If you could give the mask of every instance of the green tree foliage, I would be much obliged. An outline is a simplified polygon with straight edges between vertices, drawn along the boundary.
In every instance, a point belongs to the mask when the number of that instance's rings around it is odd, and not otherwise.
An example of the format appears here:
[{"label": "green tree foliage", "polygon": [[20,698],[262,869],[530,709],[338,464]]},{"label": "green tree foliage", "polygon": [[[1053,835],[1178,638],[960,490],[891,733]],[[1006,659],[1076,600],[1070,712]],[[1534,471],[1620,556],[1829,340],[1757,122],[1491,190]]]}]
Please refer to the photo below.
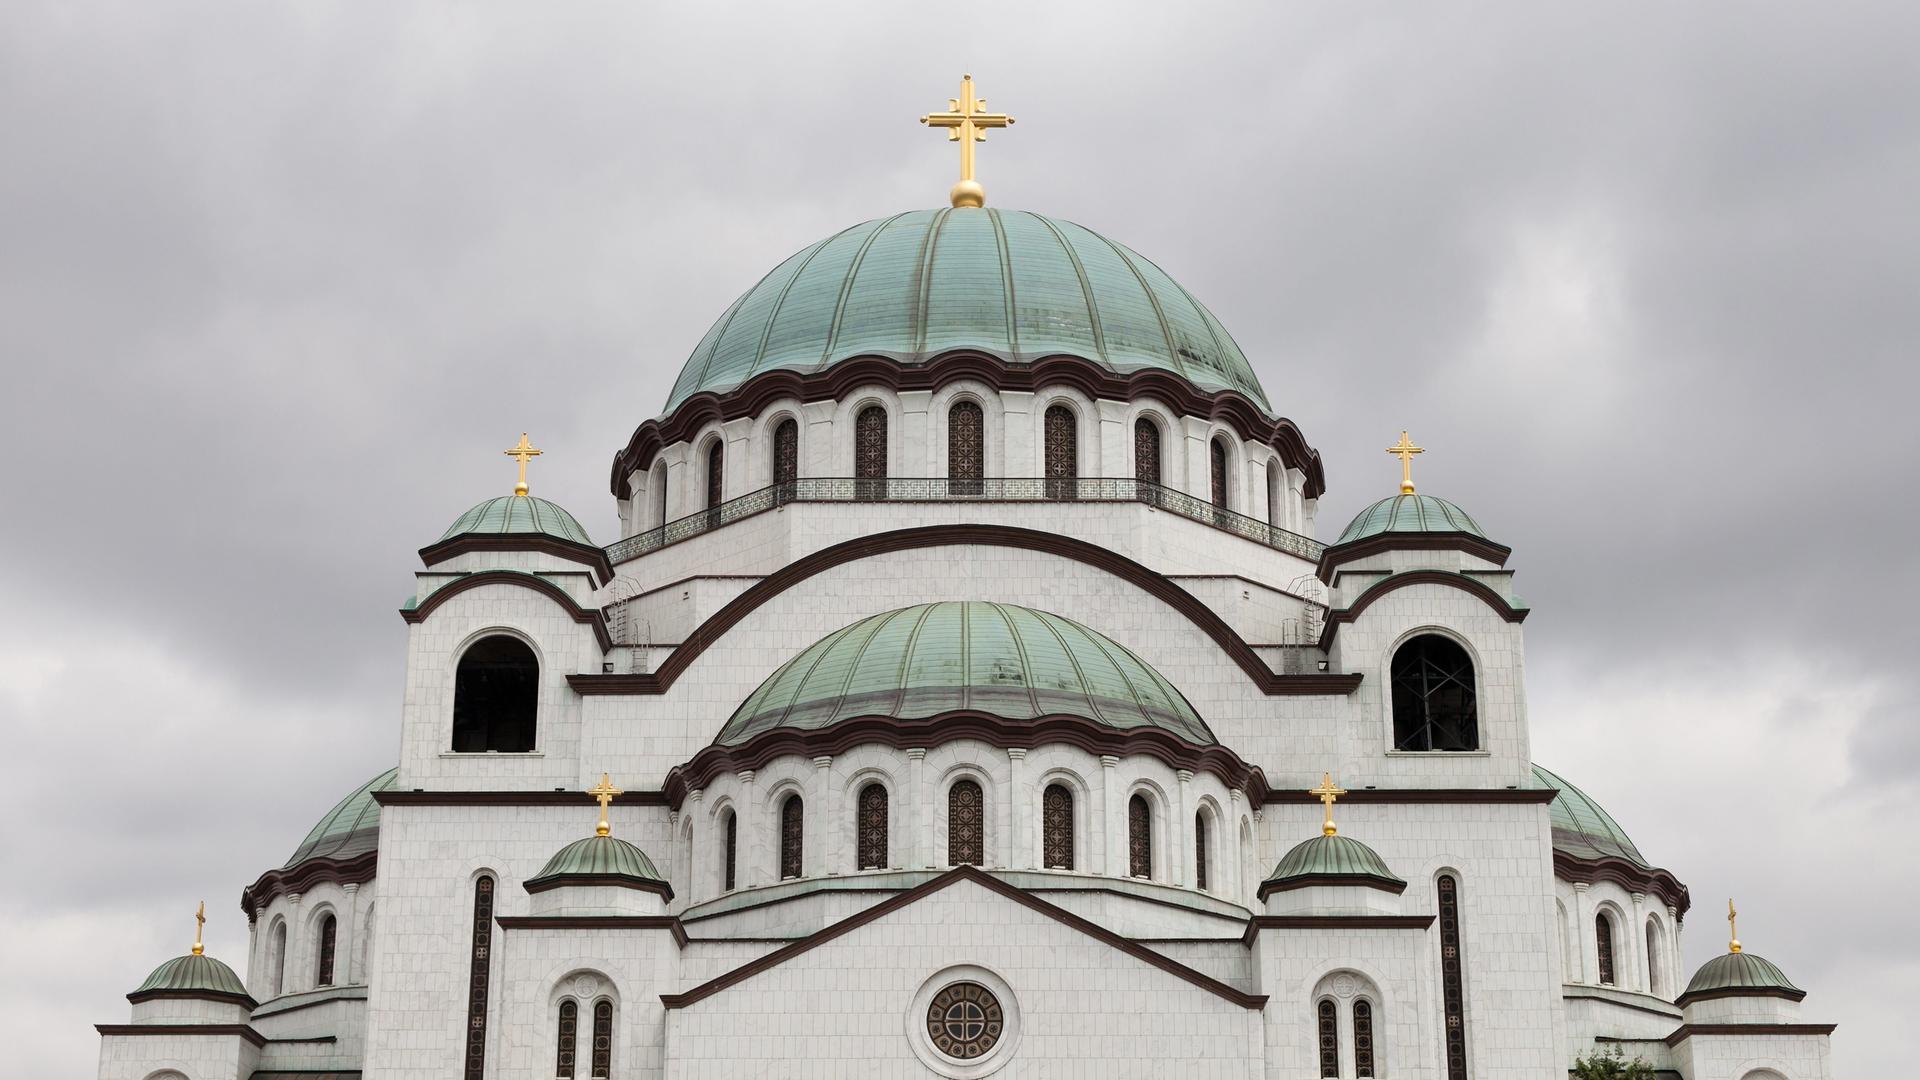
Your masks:
[{"label": "green tree foliage", "polygon": [[1570,1074],[1573,1080],[1656,1080],[1652,1066],[1637,1055],[1629,1061],[1624,1056],[1620,1048],[1616,1045],[1607,1052],[1576,1059]]}]

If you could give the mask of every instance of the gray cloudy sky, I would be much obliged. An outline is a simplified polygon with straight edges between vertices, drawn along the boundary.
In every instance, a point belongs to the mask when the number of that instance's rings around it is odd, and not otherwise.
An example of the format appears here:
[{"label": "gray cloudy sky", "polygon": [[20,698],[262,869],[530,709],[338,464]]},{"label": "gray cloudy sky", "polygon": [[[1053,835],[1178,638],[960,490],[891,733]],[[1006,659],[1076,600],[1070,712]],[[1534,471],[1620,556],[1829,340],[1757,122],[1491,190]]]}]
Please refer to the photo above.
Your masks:
[{"label": "gray cloudy sky", "polygon": [[777,260],[847,223],[944,200],[954,152],[915,122],[972,70],[988,100],[1020,121],[981,150],[990,200],[1079,220],[1143,251],[1207,301],[1254,360],[1272,400],[1327,456],[1329,529],[1398,479],[1384,448],[1406,426],[1424,446],[1422,489],[1457,499],[1511,546],[1527,598],[1535,755],[1609,805],[1647,853],[1691,884],[1690,964],[1723,947],[1718,905],[1739,896],[1743,938],[1810,990],[1809,1017],[1836,1021],[1839,1075],[1898,1074],[1920,971],[1908,902],[1920,889],[1910,823],[1920,817],[1914,484],[1920,311],[1920,7],[1909,3],[1315,5],[927,4],[215,5],[12,0],[0,7],[0,403],[9,493],[0,516],[0,925],[0,1042],[17,1076],[91,1076],[98,1023],[124,1019],[126,990],[187,943],[194,901],[209,899],[211,952],[244,956],[238,897],[341,793],[394,762],[412,554],[463,509],[511,483],[502,450],[525,428],[545,450],[534,481],[605,539],[615,535],[607,466],[714,316]]}]

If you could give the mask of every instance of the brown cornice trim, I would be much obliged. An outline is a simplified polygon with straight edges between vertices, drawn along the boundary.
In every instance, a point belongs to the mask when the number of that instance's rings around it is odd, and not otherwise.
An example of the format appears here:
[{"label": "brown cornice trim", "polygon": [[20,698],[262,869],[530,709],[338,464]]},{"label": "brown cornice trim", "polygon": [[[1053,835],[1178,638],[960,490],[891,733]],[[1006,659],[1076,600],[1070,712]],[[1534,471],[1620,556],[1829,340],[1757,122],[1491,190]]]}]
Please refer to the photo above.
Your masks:
[{"label": "brown cornice trim", "polygon": [[877,355],[852,357],[810,374],[781,369],[764,372],[725,393],[705,391],[692,395],[669,415],[643,422],[612,462],[610,488],[616,498],[629,499],[628,476],[648,465],[661,447],[689,439],[707,424],[758,415],[783,397],[806,402],[841,399],[860,386],[878,384],[895,391],[934,390],[962,379],[983,382],[996,391],[1030,392],[1050,384],[1065,384],[1096,400],[1129,401],[1148,396],[1160,400],[1180,415],[1217,420],[1233,428],[1242,439],[1274,447],[1287,465],[1305,473],[1304,497],[1317,498],[1326,490],[1322,459],[1291,420],[1268,417],[1262,409],[1236,390],[1202,393],[1182,377],[1162,369],[1141,369],[1123,376],[1078,355],[1054,354],[1027,364],[1012,364],[980,350],[960,349],[940,353],[923,363],[909,364]]},{"label": "brown cornice trim", "polygon": [[1779,1024],[1757,1023],[1724,1023],[1720,1024],[1683,1024],[1664,1039],[1667,1046],[1675,1046],[1695,1035],[1781,1036],[1796,1036],[1829,1035],[1837,1028],[1837,1024]]},{"label": "brown cornice trim", "polygon": [[176,1036],[180,1035],[233,1036],[241,1038],[258,1048],[266,1045],[267,1039],[249,1025],[239,1024],[95,1024],[96,1032],[103,1036]]},{"label": "brown cornice trim", "polygon": [[128,1001],[136,1004],[152,1000],[172,999],[177,1000],[201,1000],[238,1005],[251,1010],[260,1004],[248,995],[206,990],[156,989],[145,991],[138,991],[125,995]]},{"label": "brown cornice trim", "polygon": [[1330,647],[1339,625],[1353,621],[1369,606],[1386,595],[1403,588],[1426,584],[1435,584],[1457,588],[1483,601],[1506,621],[1512,623],[1522,623],[1529,613],[1529,609],[1516,607],[1485,583],[1463,574],[1445,571],[1418,570],[1392,574],[1364,590],[1348,607],[1332,610],[1318,644],[1323,649]]},{"label": "brown cornice trim", "polygon": [[587,565],[596,577],[594,584],[596,588],[613,579],[612,564],[603,548],[540,534],[491,534],[463,533],[421,548],[418,553],[424,565],[430,567],[470,552],[536,551]]},{"label": "brown cornice trim", "polygon": [[1800,1003],[1806,996],[1806,991],[1781,987],[1767,988],[1724,987],[1708,990],[1683,992],[1674,1003],[1683,1008],[1693,1002],[1718,999],[1744,997],[1769,997]]},{"label": "brown cornice trim", "polygon": [[1257,933],[1266,930],[1427,930],[1436,918],[1432,915],[1399,916],[1383,915],[1312,915],[1290,916],[1255,915],[1249,921],[1241,943],[1250,945]]},{"label": "brown cornice trim", "polygon": [[1263,881],[1257,891],[1257,899],[1264,902],[1270,894],[1323,886],[1337,887],[1344,886],[1355,886],[1369,888],[1397,895],[1404,893],[1408,883],[1399,880],[1364,874],[1319,874],[1280,881]]},{"label": "brown cornice trim", "polygon": [[959,882],[971,882],[1239,1006],[1251,1009],[1263,1008],[1268,999],[1265,995],[1252,995],[1118,935],[1067,910],[1047,902],[971,866],[961,866],[826,927],[813,934],[723,974],[684,993],[660,995],[667,1009],[687,1007]]},{"label": "brown cornice trim", "polygon": [[1481,558],[1503,568],[1511,553],[1510,548],[1470,533],[1460,532],[1438,532],[1434,533],[1391,533],[1378,535],[1324,549],[1315,573],[1324,584],[1332,585],[1335,567],[1343,563],[1387,552],[1407,550],[1427,551],[1438,550],[1456,550]]},{"label": "brown cornice trim", "polygon": [[279,896],[296,892],[305,893],[320,884],[363,884],[374,879],[377,869],[377,850],[366,852],[348,859],[312,858],[292,866],[268,871],[242,891],[241,908],[250,920],[267,904]]},{"label": "brown cornice trim", "polygon": [[[596,800],[581,791],[439,791],[389,790],[371,792],[375,801],[383,807],[396,805],[475,806],[575,806],[596,805]],[[612,806],[666,806],[667,801],[663,792],[630,790],[613,797]]]},{"label": "brown cornice trim", "polygon": [[[1386,789],[1363,788],[1351,790],[1339,798],[1342,803],[1375,804],[1548,804],[1558,793],[1553,789],[1464,788],[1446,789]],[[1317,804],[1320,800],[1304,790],[1286,788],[1269,791],[1264,800],[1266,804]]]},{"label": "brown cornice trim", "polygon": [[684,948],[689,940],[680,920],[674,916],[496,916],[496,921],[503,929],[522,930],[668,930],[678,946]]},{"label": "brown cornice trim", "polygon": [[660,881],[646,881],[615,874],[572,873],[559,874],[536,878],[525,883],[523,887],[530,895],[566,886],[615,887],[655,893],[670,903],[673,898],[672,886]]},{"label": "brown cornice trim", "polygon": [[558,586],[532,574],[524,572],[495,570],[475,572],[456,579],[434,591],[414,607],[399,609],[403,620],[411,624],[421,623],[438,607],[454,596],[474,588],[497,584],[521,587],[544,594],[561,606],[576,623],[592,626],[603,653],[610,651],[613,645],[603,612],[582,608],[573,597]]},{"label": "brown cornice trim", "polygon": [[1671,873],[1663,869],[1650,869],[1619,857],[1587,858],[1573,855],[1557,849],[1553,853],[1555,877],[1574,883],[1611,882],[1629,891],[1655,895],[1677,912],[1676,917],[1683,918],[1690,907],[1690,891]]},{"label": "brown cornice trim", "polygon": [[803,556],[770,574],[721,607],[687,635],[655,673],[640,675],[569,675],[568,682],[580,694],[658,694],[666,692],[694,660],[751,612],[802,582],[844,564],[891,553],[937,547],[967,545],[1012,548],[1055,555],[1105,571],[1142,589],[1179,612],[1210,638],[1268,695],[1350,695],[1362,682],[1359,674],[1277,675],[1229,624],[1190,592],[1151,569],[1120,554],[1073,537],[1004,525],[945,524],[896,530],[848,540]]},{"label": "brown cornice trim", "polygon": [[862,716],[815,729],[775,728],[734,746],[712,744],[698,752],[687,764],[670,769],[663,785],[671,808],[678,808],[690,790],[705,787],[716,775],[763,767],[767,762],[784,755],[811,757],[839,754],[860,745],[882,744],[898,749],[936,746],[960,739],[976,739],[1001,748],[1027,748],[1044,744],[1067,744],[1097,755],[1147,754],[1176,769],[1185,768],[1214,775],[1230,788],[1242,790],[1256,806],[1266,797],[1268,787],[1263,774],[1224,746],[1191,744],[1158,727],[1115,729],[1078,716],[1057,714],[1030,720],[1008,719],[972,710],[955,710],[924,718],[900,719],[879,715]]}]

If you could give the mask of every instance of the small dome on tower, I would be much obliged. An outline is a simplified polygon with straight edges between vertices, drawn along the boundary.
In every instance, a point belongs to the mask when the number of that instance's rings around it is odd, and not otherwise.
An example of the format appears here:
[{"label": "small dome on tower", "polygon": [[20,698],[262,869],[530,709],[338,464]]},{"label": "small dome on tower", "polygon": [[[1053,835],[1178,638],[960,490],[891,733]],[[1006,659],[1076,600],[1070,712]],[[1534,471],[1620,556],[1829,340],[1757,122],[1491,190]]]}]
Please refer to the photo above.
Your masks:
[{"label": "small dome on tower", "polygon": [[1465,535],[1484,540],[1490,539],[1475,520],[1457,505],[1434,496],[1417,494],[1400,494],[1380,500],[1357,515],[1334,543],[1334,547],[1378,536],[1392,534],[1442,534]]},{"label": "small dome on tower", "polygon": [[1259,892],[1262,899],[1270,892],[1316,884],[1358,884],[1400,893],[1407,883],[1395,875],[1380,856],[1368,845],[1343,835],[1324,834],[1310,838],[1295,846],[1280,859],[1273,871],[1261,885]]},{"label": "small dome on tower", "polygon": [[1701,966],[1676,1002],[1683,1007],[1693,1000],[1716,997],[1756,996],[1783,997],[1793,1001],[1800,1001],[1806,994],[1790,982],[1778,966],[1759,956],[1743,951],[1733,951],[1714,957]]},{"label": "small dome on tower", "polygon": [[563,885],[611,885],[660,891],[671,900],[672,890],[648,856],[635,845],[609,835],[595,835],[572,842],[557,852],[525,886],[529,892],[537,892]]},{"label": "small dome on tower", "polygon": [[208,998],[231,1001],[251,1007],[255,1004],[239,977],[228,965],[201,952],[172,958],[157,967],[137,989],[128,995],[128,999],[136,1003],[155,998],[171,997]]},{"label": "small dome on tower", "polygon": [[551,501],[528,495],[508,495],[489,499],[464,512],[444,533],[440,542],[466,535],[492,536],[513,535],[540,535],[588,546],[594,546],[587,532],[569,512]]}]

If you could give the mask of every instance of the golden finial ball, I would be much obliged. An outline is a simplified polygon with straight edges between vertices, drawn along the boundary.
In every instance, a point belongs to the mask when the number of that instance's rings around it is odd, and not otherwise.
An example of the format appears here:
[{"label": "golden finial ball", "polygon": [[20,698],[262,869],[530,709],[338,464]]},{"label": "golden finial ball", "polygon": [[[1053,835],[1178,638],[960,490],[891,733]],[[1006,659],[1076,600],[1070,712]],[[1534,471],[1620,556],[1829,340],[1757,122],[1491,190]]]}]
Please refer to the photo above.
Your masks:
[{"label": "golden finial ball", "polygon": [[518,496],[524,496],[528,495],[529,487],[527,483],[523,481],[516,484],[514,490],[514,494]]},{"label": "golden finial ball", "polygon": [[950,191],[951,205],[956,208],[979,208],[984,206],[984,188],[978,181],[966,179],[957,182]]}]

